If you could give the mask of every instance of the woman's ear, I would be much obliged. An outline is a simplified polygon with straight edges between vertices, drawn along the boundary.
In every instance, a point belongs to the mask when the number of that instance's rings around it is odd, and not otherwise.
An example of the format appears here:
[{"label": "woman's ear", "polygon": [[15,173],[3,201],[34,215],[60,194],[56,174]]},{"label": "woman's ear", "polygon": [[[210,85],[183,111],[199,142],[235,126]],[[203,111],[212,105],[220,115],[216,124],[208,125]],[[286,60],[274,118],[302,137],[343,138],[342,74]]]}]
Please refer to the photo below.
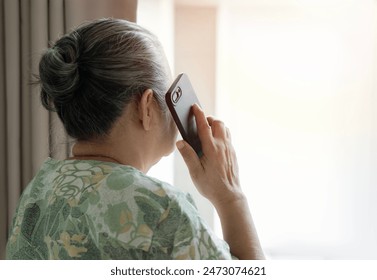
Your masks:
[{"label": "woman's ear", "polygon": [[154,111],[153,102],[154,104],[153,93],[152,89],[148,89],[143,92],[143,93],[138,106],[139,118],[144,129],[145,130],[150,130],[152,125],[152,120]]}]

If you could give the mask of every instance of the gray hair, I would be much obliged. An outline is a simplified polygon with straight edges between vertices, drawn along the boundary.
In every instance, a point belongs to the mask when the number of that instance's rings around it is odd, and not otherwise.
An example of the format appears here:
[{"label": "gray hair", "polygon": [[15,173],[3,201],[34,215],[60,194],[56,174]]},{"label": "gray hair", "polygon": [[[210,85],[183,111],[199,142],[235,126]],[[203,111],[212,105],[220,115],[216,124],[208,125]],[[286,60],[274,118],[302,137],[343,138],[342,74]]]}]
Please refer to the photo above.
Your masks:
[{"label": "gray hair", "polygon": [[162,48],[157,38],[150,32],[136,24],[124,20],[114,19],[101,19],[89,23],[76,29],[60,38],[53,46],[48,49],[42,57],[39,66],[39,82],[41,86],[41,101],[45,108],[56,111],[70,137],[82,140],[86,140],[106,135],[127,104],[133,100],[138,99],[145,90],[152,89],[156,100],[163,112],[167,112],[164,100],[164,95],[169,86],[170,74]]}]

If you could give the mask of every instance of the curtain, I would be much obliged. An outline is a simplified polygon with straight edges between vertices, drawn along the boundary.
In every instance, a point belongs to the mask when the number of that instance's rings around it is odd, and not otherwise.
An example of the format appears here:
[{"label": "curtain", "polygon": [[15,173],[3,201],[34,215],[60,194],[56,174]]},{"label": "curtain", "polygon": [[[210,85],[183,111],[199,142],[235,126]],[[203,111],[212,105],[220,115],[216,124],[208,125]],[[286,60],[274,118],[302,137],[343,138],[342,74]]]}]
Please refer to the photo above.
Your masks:
[{"label": "curtain", "polygon": [[54,41],[60,36],[84,21],[104,17],[121,18],[136,22],[137,0],[0,0],[0,259],[5,258],[5,246],[10,223],[16,209],[18,200],[22,191],[38,170],[43,161],[49,156],[60,159],[69,157],[71,141],[66,135],[60,122],[55,113],[48,112],[40,104],[38,87],[32,85],[33,75],[37,74],[39,60],[41,54],[48,46],[49,42]]}]

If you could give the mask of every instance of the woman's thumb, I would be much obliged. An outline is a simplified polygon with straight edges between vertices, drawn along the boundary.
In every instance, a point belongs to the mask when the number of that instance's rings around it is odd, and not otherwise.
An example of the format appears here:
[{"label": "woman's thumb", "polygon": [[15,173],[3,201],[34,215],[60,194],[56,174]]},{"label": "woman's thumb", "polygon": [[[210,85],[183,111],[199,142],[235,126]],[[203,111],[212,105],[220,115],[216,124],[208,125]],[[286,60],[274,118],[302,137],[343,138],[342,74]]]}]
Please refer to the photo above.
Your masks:
[{"label": "woman's thumb", "polygon": [[200,161],[196,153],[192,147],[186,142],[183,140],[181,140],[177,142],[176,145],[184,160],[191,174],[196,169],[199,164],[200,166]]}]

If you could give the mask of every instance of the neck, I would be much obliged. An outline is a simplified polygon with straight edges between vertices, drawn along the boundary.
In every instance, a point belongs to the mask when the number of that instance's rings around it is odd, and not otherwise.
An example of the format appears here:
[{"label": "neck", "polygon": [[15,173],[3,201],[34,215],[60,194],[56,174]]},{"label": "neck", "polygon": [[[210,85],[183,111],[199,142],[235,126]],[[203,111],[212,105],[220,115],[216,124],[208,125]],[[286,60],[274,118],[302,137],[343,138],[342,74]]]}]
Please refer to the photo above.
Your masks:
[{"label": "neck", "polygon": [[[150,122],[146,122],[149,126],[140,120],[140,113],[138,108],[130,106],[115,122],[109,132],[102,137],[86,140],[81,140],[77,141],[72,150],[73,158],[80,159],[88,159],[114,162],[125,165],[131,166],[145,173],[160,159],[162,155],[160,155],[161,145],[160,135],[155,130],[160,131],[159,127],[155,124],[159,119],[154,118],[151,126],[150,119],[143,115],[142,117],[149,120]],[[151,112],[147,110],[151,116],[155,116]]]},{"label": "neck", "polygon": [[72,155],[71,159],[86,160],[96,160],[108,162],[113,162],[125,165],[131,166],[143,172],[143,173],[147,173],[150,168],[153,164],[149,164],[148,158],[146,154],[147,153],[143,153],[142,149],[138,149],[134,147],[130,147],[123,143],[123,147],[128,147],[130,148],[120,148],[119,143],[98,142],[92,141],[78,141],[73,147],[72,151]]},{"label": "neck", "polygon": [[68,159],[86,160],[92,160],[101,161],[112,162],[121,164],[118,160],[112,157],[101,155],[80,155],[74,154],[73,156]]}]

